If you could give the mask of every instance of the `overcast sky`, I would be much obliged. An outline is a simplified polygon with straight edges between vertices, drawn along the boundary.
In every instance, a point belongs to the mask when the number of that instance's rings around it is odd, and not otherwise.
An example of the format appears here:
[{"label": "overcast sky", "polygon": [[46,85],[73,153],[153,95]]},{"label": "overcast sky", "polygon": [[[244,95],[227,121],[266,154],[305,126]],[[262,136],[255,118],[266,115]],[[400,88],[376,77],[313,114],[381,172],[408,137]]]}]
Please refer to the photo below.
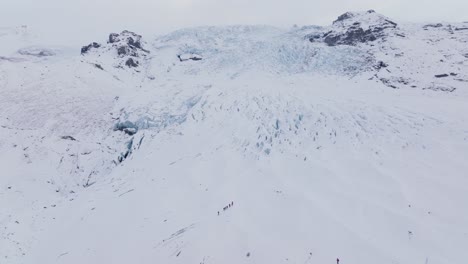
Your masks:
[{"label": "overcast sky", "polygon": [[89,42],[93,40],[100,41],[106,38],[108,33],[125,29],[133,30],[145,35],[166,33],[179,28],[206,25],[247,24],[266,24],[285,27],[295,24],[302,25],[328,25],[339,15],[347,11],[355,11],[372,9],[398,21],[413,22],[437,22],[442,21],[459,22],[468,20],[468,0],[320,0],[199,0],[0,0],[0,26],[10,26],[27,25],[37,32],[46,37],[57,36],[65,43],[76,41]]}]

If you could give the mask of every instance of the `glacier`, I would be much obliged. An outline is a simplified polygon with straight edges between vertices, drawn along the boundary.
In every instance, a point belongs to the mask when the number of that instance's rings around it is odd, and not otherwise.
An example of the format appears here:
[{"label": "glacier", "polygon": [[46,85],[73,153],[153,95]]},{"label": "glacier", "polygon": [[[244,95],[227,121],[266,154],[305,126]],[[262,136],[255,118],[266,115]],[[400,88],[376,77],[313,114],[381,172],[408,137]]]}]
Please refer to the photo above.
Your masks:
[{"label": "glacier", "polygon": [[396,22],[373,11],[345,13],[328,27],[308,26],[284,29],[264,25],[187,28],[160,36],[142,36],[126,30],[95,41],[97,45],[52,46],[26,28],[0,28],[0,75],[0,263],[204,263],[334,263],[337,257],[341,263],[463,263],[468,257],[468,162],[468,32],[465,23],[416,24]]}]

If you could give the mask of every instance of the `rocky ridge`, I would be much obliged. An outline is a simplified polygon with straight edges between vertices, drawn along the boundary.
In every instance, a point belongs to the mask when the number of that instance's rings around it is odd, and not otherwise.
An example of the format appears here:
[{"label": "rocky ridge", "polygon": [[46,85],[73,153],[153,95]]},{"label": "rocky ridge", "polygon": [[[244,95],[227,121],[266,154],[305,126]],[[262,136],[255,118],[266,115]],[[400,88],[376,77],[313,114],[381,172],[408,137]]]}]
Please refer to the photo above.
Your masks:
[{"label": "rocky ridge", "polygon": [[136,68],[140,66],[142,60],[145,60],[150,51],[144,48],[144,43],[142,39],[142,36],[128,30],[124,30],[119,34],[115,33],[111,33],[106,44],[101,44],[94,42],[88,45],[81,48],[81,54],[85,56],[89,54],[102,52],[100,51],[102,50],[113,53],[118,62],[115,67],[123,67],[124,65],[130,68]]}]

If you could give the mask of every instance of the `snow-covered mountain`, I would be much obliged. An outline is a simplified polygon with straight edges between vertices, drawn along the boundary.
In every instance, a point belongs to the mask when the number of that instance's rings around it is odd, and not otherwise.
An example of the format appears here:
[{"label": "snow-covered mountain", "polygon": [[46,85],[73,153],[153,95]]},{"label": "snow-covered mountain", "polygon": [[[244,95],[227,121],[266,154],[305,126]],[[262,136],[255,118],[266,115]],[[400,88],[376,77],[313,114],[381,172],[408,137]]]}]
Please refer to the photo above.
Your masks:
[{"label": "snow-covered mountain", "polygon": [[0,27],[0,263],[315,263],[368,263],[463,263],[468,257],[468,124],[468,23],[403,24],[371,11],[344,13],[328,27],[310,26],[282,29],[266,26],[239,26],[191,28],[152,38],[127,31],[115,33],[80,48],[48,45],[24,26],[16,29]]}]

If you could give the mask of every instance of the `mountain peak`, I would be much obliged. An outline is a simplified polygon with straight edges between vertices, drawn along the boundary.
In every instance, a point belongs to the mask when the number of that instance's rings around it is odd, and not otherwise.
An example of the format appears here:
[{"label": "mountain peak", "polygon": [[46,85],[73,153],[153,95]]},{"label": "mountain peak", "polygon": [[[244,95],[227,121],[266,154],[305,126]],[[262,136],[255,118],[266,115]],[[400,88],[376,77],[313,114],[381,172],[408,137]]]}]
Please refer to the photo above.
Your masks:
[{"label": "mountain peak", "polygon": [[117,57],[121,62],[116,66],[119,67],[125,65],[131,68],[134,67],[138,67],[140,64],[139,58],[144,58],[150,52],[144,48],[144,43],[141,35],[135,33],[127,30],[125,30],[120,33],[111,33],[106,44],[102,44],[95,42],[81,48],[81,54],[86,55],[92,53],[99,53],[99,57],[103,52],[110,53],[113,57]]},{"label": "mountain peak", "polygon": [[374,10],[370,10],[366,12],[347,12],[339,16],[338,17],[333,23],[333,24],[337,23],[341,21],[347,20],[357,16],[369,13],[375,13],[375,11]]},{"label": "mountain peak", "polygon": [[397,24],[388,18],[372,10],[370,10],[363,12],[347,12],[341,15],[335,20],[330,28],[330,30],[322,35],[316,35],[310,38],[311,42],[322,41],[330,46],[343,45],[349,45],[353,46],[359,43],[368,43],[384,37],[387,35],[387,31],[396,28]]},{"label": "mountain peak", "polygon": [[369,29],[369,28],[378,26],[383,27],[390,27],[395,28],[398,24],[387,17],[372,10],[361,12],[347,12],[341,15],[333,22],[333,26],[344,27],[348,27],[354,25],[358,23],[365,29]]}]

